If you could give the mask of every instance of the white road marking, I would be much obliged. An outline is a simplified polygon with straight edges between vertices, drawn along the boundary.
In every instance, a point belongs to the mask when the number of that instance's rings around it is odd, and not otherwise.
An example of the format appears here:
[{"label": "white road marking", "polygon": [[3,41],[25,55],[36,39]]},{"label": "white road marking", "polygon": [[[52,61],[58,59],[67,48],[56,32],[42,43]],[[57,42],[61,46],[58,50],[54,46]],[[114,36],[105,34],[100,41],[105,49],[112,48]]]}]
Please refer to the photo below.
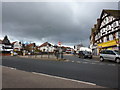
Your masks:
[{"label": "white road marking", "polygon": [[72,62],[74,62],[73,60]]},{"label": "white road marking", "polygon": [[101,63],[98,65],[106,65],[102,63]]},{"label": "white road marking", "polygon": [[94,59],[94,61],[86,59],[83,59],[86,61],[91,62],[89,61],[94,62],[98,62],[100,61],[95,61]]},{"label": "white road marking", "polygon": [[69,62],[71,60],[65,60],[65,62]]},{"label": "white road marking", "polygon": [[89,62],[83,62],[81,63],[87,64]]},{"label": "white road marking", "polygon": [[91,64],[97,64],[93,62],[92,62]]},{"label": "white road marking", "polygon": [[110,66],[115,66],[115,64],[107,64]]},{"label": "white road marking", "polygon": [[1,66],[3,67],[13,69],[14,70],[18,70],[16,68],[12,68],[8,66]]},{"label": "white road marking", "polygon": [[91,60],[83,59],[86,61],[90,61]]},{"label": "white road marking", "polygon": [[12,69],[16,70],[16,68],[9,68]]},{"label": "white road marking", "polygon": [[96,62],[101,62],[99,61],[93,61]]},{"label": "white road marking", "polygon": [[77,63],[82,63],[79,61],[77,61]]},{"label": "white road marking", "polygon": [[75,82],[79,82],[80,83],[92,85],[96,85],[96,84],[88,82],[81,81],[72,79],[64,78],[62,77],[49,75],[41,73],[31,72],[34,74],[41,75],[54,78],[60,79],[67,80]]}]

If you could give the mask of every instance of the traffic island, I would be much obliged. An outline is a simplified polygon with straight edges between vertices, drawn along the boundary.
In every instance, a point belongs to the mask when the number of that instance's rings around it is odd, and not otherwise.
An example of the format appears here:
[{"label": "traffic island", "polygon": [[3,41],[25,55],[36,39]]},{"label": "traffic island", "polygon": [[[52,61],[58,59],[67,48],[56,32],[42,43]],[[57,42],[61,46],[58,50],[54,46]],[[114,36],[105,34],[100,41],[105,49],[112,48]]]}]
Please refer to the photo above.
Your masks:
[{"label": "traffic island", "polygon": [[26,58],[30,58],[38,60],[45,60],[58,61],[64,61],[68,59],[66,59],[62,58],[64,59],[58,58],[58,59],[54,56],[49,56],[49,57],[46,55],[42,56],[42,58],[39,54],[39,56],[31,55],[28,55],[24,56],[19,56],[17,57]]},{"label": "traffic island", "polygon": [[99,56],[93,56],[94,61],[95,60],[99,60],[98,61],[100,60]]}]

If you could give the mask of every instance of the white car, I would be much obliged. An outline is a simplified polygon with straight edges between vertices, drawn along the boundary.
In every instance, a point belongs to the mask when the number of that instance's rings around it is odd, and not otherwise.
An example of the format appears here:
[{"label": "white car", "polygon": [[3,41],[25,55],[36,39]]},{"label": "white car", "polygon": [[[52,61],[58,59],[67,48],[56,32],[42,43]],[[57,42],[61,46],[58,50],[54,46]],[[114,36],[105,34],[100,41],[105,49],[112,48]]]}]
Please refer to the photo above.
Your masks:
[{"label": "white car", "polygon": [[114,62],[120,63],[120,51],[116,50],[104,50],[100,52],[100,61],[109,60],[116,61]]},{"label": "white car", "polygon": [[19,54],[15,52],[14,51],[13,55],[16,56]]}]

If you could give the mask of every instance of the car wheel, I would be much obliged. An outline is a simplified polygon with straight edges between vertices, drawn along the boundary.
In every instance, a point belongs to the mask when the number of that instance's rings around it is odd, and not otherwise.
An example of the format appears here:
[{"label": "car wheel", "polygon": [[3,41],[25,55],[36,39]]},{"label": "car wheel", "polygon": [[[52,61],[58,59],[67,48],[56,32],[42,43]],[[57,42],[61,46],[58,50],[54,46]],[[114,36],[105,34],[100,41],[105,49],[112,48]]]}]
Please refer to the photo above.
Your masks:
[{"label": "car wheel", "polygon": [[89,58],[92,59],[92,57]]},{"label": "car wheel", "polygon": [[120,59],[118,58],[116,58],[116,63],[120,63]]},{"label": "car wheel", "polygon": [[85,59],[86,58],[83,54],[83,59]]},{"label": "car wheel", "polygon": [[102,57],[100,57],[100,61],[104,61],[104,58]]}]

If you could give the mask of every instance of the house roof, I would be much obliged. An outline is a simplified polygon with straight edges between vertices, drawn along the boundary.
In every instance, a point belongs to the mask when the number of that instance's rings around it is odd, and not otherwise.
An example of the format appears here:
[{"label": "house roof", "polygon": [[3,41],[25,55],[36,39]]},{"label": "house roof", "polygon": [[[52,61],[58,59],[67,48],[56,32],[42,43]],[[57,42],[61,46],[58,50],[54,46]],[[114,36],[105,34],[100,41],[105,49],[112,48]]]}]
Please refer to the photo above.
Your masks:
[{"label": "house roof", "polygon": [[116,18],[120,18],[120,10],[113,10],[103,9],[102,14],[101,12],[101,17],[99,18],[102,18],[103,14],[106,13],[109,15],[111,15],[115,17]]},{"label": "house roof", "polygon": [[17,41],[13,42],[11,43],[14,44],[17,42]]},{"label": "house roof", "polygon": [[11,44],[7,36],[5,36],[2,42],[3,44],[7,45],[11,45]]},{"label": "house roof", "polygon": [[73,49],[71,47],[63,46],[62,47],[62,48],[67,49]]},{"label": "house roof", "polygon": [[30,43],[32,44],[28,44],[27,46],[34,46],[34,43]]},{"label": "house roof", "polygon": [[47,42],[44,43],[38,47],[48,46],[47,45],[51,46],[53,45]]},{"label": "house roof", "polygon": [[117,18],[120,18],[120,10],[105,10],[103,11]]},{"label": "house roof", "polygon": [[102,16],[105,14],[103,13],[107,13],[107,14],[112,16],[116,18],[119,18],[120,20],[120,10],[113,10],[103,9],[101,15],[100,14],[100,19],[98,27],[99,29],[102,21]]},{"label": "house roof", "polygon": [[18,41],[15,41],[11,43],[12,45],[18,42],[20,44],[22,43]]}]

